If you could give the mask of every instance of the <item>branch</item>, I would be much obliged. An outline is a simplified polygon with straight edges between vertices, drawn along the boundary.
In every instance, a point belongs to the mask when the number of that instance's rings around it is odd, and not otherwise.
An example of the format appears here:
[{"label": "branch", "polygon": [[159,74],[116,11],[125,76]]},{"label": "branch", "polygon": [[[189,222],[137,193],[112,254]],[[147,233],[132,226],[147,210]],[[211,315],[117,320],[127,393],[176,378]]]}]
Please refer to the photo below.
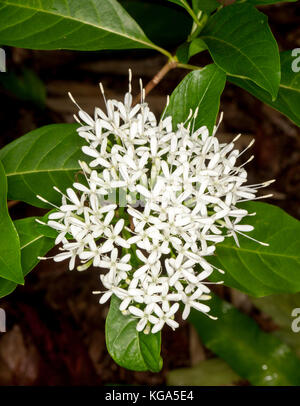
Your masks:
[{"label": "branch", "polygon": [[[145,96],[149,94],[153,88],[159,84],[159,83],[169,71],[177,67],[178,63],[176,61],[172,60],[167,62],[151,80],[146,86],[144,90],[145,90]],[[134,105],[141,101],[142,95],[141,93],[135,97],[133,102],[133,106]]]}]

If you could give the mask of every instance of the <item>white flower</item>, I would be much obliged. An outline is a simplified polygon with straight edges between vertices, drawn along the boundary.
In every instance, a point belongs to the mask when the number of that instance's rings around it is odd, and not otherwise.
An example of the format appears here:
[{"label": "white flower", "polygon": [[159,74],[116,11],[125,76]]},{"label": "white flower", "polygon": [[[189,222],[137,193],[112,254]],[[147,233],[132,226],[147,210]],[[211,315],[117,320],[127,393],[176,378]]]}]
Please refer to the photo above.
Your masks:
[{"label": "white flower", "polygon": [[191,295],[187,295],[183,293],[182,294],[182,302],[183,302],[185,306],[183,312],[182,317],[185,321],[189,315],[191,308],[195,308],[195,309],[204,313],[206,313],[210,311],[210,307],[198,301],[201,300],[201,296],[203,296],[203,292],[201,288],[199,288]]},{"label": "white flower", "polygon": [[178,322],[175,321],[174,318],[175,313],[177,312],[179,308],[179,303],[175,303],[171,306],[172,307],[165,312],[158,306],[155,306],[154,310],[156,314],[159,318],[158,322],[154,323],[154,326],[151,331],[153,333],[160,331],[163,327],[165,323],[171,327],[174,331],[179,325]]},{"label": "white flower", "polygon": [[158,321],[157,317],[153,316],[152,312],[153,310],[153,303],[147,305],[144,310],[142,310],[134,306],[130,306],[129,308],[129,312],[140,319],[136,327],[137,331],[143,331],[145,328],[148,322],[152,324],[156,324]]},{"label": "white flower", "polygon": [[87,143],[82,149],[87,156],[87,162],[79,162],[85,180],[74,184],[63,193],[56,188],[62,196],[62,203],[49,216],[47,225],[57,231],[56,244],[61,244],[60,252],[53,257],[55,261],[69,260],[69,270],[73,269],[78,261],[77,270],[85,270],[92,266],[105,269],[105,274],[100,277],[102,284],[106,290],[100,298],[100,303],[104,303],[114,294],[121,300],[120,310],[131,314],[138,319],[137,330],[156,333],[166,324],[174,329],[179,325],[174,319],[181,301],[184,305],[183,318],[187,318],[192,307],[205,314],[211,309],[201,301],[208,301],[210,290],[206,281],[214,270],[223,272],[208,262],[209,256],[215,254],[216,245],[231,236],[239,246],[238,234],[254,240],[248,233],[254,228],[244,222],[247,217],[254,214],[237,207],[237,203],[260,198],[255,196],[260,188],[269,185],[272,181],[253,185],[246,185],[248,175],[243,165],[237,167],[236,161],[245,151],[240,152],[234,148],[235,139],[228,144],[220,143],[215,134],[217,126],[211,135],[205,126],[194,130],[195,118],[198,112],[191,113],[185,122],[172,127],[172,117],[163,118],[158,122],[143,99],[139,104],[132,106],[131,83],[123,102],[105,99],[106,113],[97,107],[92,118],[79,107],[77,122],[81,124],[77,132]]}]

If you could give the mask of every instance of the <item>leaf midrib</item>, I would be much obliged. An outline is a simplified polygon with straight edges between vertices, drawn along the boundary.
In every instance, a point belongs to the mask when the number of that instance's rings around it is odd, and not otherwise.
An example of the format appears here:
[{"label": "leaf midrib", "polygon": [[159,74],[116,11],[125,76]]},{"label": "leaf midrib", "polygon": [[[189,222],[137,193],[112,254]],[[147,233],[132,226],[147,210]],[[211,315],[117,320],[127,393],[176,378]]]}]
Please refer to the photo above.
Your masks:
[{"label": "leaf midrib", "polygon": [[297,89],[286,85],[280,84],[280,87],[284,88],[285,89],[286,89],[300,93],[300,89]]},{"label": "leaf midrib", "polygon": [[27,243],[20,247],[21,250],[25,248],[31,244],[32,244],[38,240],[44,237],[45,236],[41,234],[35,238],[31,240]]},{"label": "leaf midrib", "polygon": [[266,251],[265,252],[256,250],[253,249],[253,250],[240,247],[230,246],[228,246],[220,244],[219,247],[231,250],[241,251],[251,253],[251,254],[263,256],[263,255],[268,256],[275,256],[279,257],[292,259],[297,261],[298,262],[300,258],[300,256],[296,256],[287,254],[271,253]]},{"label": "leaf midrib", "polygon": [[52,169],[54,168],[47,169],[43,169],[39,170],[39,169],[27,171],[20,172],[16,172],[6,173],[7,178],[8,177],[21,175],[25,175],[35,173],[43,173],[52,172],[71,171],[75,171],[80,169],[79,165],[78,167],[72,168],[58,168]]},{"label": "leaf midrib", "polygon": [[103,26],[94,24],[74,17],[56,13],[55,12],[32,7],[18,4],[9,1],[5,1],[4,5],[11,6],[18,8],[28,9],[29,10],[36,11],[42,14],[51,15],[73,21],[85,25],[92,26],[92,27],[106,31],[118,36],[121,36],[130,40],[134,42],[137,42],[147,46],[147,47],[156,48],[154,44],[153,45],[151,41],[148,42],[131,36],[127,34],[118,32]]}]

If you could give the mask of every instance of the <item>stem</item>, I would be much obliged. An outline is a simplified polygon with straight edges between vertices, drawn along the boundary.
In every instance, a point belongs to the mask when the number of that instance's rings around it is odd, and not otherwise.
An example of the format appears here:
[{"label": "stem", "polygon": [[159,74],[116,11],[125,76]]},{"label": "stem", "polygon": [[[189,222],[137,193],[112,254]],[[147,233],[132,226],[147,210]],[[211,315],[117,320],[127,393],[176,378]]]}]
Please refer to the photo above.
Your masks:
[{"label": "stem", "polygon": [[177,63],[177,67],[180,68],[191,70],[200,70],[204,68],[194,65],[187,64],[181,63]]},{"label": "stem", "polygon": [[180,1],[182,2],[187,11],[193,19],[196,24],[199,25],[200,23],[197,16],[193,10],[185,0]]},{"label": "stem", "polygon": [[172,59],[172,57],[171,53],[170,53],[166,50],[165,49],[158,46],[154,44],[151,44],[151,47],[161,53],[167,57],[169,58],[167,59]]},{"label": "stem", "polygon": [[[176,60],[171,56],[171,60],[168,61],[159,71],[151,80],[146,86],[145,89],[145,96],[149,94],[153,88],[159,84],[159,83],[170,70],[173,69],[178,66],[178,64]],[[140,94],[136,96],[133,102],[133,105],[137,104],[140,100],[142,95]]]},{"label": "stem", "polygon": [[202,31],[206,24],[208,19],[208,15],[204,13],[203,12],[203,16],[202,14],[201,17],[197,26],[192,32],[188,38],[188,42],[190,42],[194,39],[198,37],[201,31]]},{"label": "stem", "polygon": [[7,204],[8,209],[12,208],[13,207],[19,203],[21,202],[17,200],[11,200],[13,201],[8,201]]},{"label": "stem", "polygon": [[206,13],[202,13],[204,14],[202,15],[198,25],[197,34],[198,35],[202,30],[206,24],[208,19],[208,15]]}]

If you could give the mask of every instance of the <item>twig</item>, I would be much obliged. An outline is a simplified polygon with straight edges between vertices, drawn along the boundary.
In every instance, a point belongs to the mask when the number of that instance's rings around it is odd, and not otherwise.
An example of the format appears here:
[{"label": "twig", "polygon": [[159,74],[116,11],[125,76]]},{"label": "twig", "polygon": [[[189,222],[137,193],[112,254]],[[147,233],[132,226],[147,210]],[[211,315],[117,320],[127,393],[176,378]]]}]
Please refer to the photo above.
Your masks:
[{"label": "twig", "polygon": [[[148,95],[154,87],[158,85],[159,83],[170,70],[175,68],[176,66],[177,68],[177,62],[173,60],[171,60],[167,62],[151,80],[146,86],[145,89],[145,95]],[[133,105],[137,104],[140,100],[142,95],[140,94],[135,97],[135,98],[133,102]]]}]

